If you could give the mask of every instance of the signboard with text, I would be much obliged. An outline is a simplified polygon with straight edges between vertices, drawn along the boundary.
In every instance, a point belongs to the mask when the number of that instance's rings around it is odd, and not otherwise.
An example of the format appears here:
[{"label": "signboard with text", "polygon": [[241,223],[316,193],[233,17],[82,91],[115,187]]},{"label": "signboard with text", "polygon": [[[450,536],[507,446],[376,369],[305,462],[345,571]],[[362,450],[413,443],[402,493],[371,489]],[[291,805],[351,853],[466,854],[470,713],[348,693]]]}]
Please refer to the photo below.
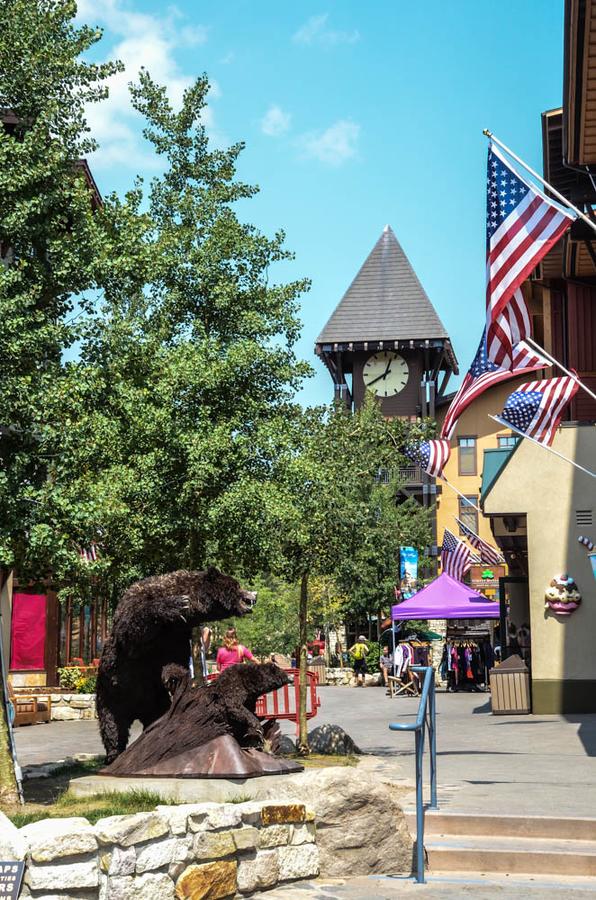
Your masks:
[{"label": "signboard with text", "polygon": [[18,898],[25,868],[25,861],[0,861],[0,900],[4,900],[4,898]]}]

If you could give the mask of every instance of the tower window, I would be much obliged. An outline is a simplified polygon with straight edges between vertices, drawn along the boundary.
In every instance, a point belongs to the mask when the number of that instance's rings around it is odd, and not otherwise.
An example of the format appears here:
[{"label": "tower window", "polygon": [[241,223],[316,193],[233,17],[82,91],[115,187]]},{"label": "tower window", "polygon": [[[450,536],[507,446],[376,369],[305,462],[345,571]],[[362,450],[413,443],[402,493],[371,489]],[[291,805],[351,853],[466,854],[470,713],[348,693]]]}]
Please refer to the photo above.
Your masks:
[{"label": "tower window", "polygon": [[498,448],[501,449],[513,448],[517,443],[519,439],[516,435],[498,435],[497,438]]}]

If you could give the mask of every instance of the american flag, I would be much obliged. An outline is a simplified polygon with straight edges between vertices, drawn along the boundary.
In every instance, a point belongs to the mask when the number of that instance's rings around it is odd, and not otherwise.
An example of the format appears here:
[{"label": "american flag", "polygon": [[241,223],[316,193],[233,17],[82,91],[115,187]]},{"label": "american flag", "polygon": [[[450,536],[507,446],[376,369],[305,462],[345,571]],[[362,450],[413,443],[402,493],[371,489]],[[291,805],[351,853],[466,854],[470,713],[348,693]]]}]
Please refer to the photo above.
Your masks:
[{"label": "american flag", "polygon": [[512,359],[515,333],[519,334],[518,341],[530,335],[522,330],[529,326],[529,321],[523,322],[525,304],[519,290],[523,282],[574,221],[575,216],[556,205],[533,185],[523,180],[509,165],[497,148],[490,144],[488,154],[487,189],[487,346],[489,359],[498,365],[508,365],[507,360]]},{"label": "american flag", "polygon": [[555,432],[559,424],[566,406],[578,391],[578,383],[571,377],[565,376],[538,381],[529,382],[522,385],[509,396],[499,419],[525,435],[549,446],[552,444]]},{"label": "american flag", "polygon": [[425,472],[431,476],[436,477],[440,476],[443,469],[449,458],[451,450],[449,441],[444,439],[433,439],[409,444],[404,447],[404,454],[413,462],[422,466]]},{"label": "american flag", "polygon": [[441,431],[441,438],[451,439],[458,420],[469,405],[485,391],[494,385],[516,376],[530,373],[550,365],[549,361],[534,350],[522,340],[513,349],[512,364],[510,368],[499,366],[488,359],[485,336],[484,332],[476,355],[460,387],[452,401],[445,417]]},{"label": "american flag", "polygon": [[79,555],[82,561],[86,563],[96,562],[99,556],[99,555],[96,543],[91,543],[88,549],[81,547],[79,549]]},{"label": "american flag", "polygon": [[502,556],[497,549],[485,541],[455,516],[461,532],[471,545],[480,552],[480,560],[484,563],[495,565],[504,561]]},{"label": "american flag", "polygon": [[472,555],[470,550],[466,544],[460,540],[447,529],[444,530],[443,541],[441,549],[441,559],[442,571],[461,582],[466,572],[471,568],[472,562]]}]

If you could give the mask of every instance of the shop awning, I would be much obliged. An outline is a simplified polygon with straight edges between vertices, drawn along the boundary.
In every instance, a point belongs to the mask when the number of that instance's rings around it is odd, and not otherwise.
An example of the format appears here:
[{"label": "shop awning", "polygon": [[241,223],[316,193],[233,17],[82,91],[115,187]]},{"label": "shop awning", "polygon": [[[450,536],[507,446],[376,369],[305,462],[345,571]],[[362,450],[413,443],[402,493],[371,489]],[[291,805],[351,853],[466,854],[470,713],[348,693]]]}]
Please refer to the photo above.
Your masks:
[{"label": "shop awning", "polygon": [[499,619],[499,603],[490,601],[483,595],[444,573],[427,586],[408,599],[392,606],[392,620],[425,619]]}]

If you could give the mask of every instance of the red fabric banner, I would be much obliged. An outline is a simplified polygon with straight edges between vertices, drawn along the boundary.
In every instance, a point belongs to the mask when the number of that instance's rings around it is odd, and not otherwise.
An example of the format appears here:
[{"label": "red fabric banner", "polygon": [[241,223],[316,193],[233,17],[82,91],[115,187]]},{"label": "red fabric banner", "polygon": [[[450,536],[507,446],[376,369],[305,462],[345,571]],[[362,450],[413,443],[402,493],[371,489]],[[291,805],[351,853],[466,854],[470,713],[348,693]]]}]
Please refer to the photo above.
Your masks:
[{"label": "red fabric banner", "polygon": [[45,668],[45,653],[46,595],[14,593],[12,607],[11,638],[11,653],[10,670],[33,670]]}]

